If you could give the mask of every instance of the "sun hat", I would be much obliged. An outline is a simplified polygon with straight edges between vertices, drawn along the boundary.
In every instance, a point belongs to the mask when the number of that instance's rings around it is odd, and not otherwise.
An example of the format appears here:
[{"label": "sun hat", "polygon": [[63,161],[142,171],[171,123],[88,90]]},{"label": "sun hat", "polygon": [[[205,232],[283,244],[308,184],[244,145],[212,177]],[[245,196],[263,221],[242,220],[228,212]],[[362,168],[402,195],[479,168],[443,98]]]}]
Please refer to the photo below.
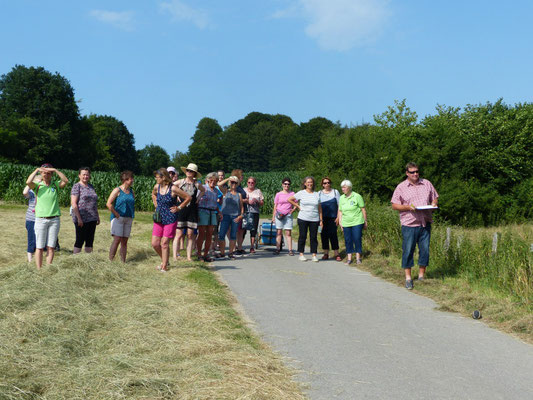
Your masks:
[{"label": "sun hat", "polygon": [[201,178],[203,176],[198,172],[198,168],[197,165],[193,163],[189,163],[187,167],[181,167],[181,169],[185,174],[186,170],[190,170],[195,172],[197,178]]},{"label": "sun hat", "polygon": [[175,168],[176,167],[170,166],[167,168],[167,172],[172,172],[176,174],[177,172]]}]

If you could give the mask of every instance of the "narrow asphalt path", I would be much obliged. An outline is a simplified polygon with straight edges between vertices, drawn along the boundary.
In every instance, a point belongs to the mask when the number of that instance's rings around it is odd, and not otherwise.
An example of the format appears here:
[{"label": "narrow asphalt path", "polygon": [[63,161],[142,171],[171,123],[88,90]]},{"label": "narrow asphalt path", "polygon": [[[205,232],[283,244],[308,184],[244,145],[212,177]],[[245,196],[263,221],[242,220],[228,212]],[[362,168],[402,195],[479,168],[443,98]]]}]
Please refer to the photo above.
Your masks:
[{"label": "narrow asphalt path", "polygon": [[274,255],[272,246],[261,246],[257,253],[235,260],[216,261],[213,268],[228,285],[264,340],[289,359],[291,365],[301,371],[300,379],[308,385],[308,396],[314,399],[533,399],[533,347],[505,334],[488,327],[481,322],[454,314],[437,311],[433,301],[336,261],[300,262],[296,256],[291,257],[285,252],[278,256]]}]

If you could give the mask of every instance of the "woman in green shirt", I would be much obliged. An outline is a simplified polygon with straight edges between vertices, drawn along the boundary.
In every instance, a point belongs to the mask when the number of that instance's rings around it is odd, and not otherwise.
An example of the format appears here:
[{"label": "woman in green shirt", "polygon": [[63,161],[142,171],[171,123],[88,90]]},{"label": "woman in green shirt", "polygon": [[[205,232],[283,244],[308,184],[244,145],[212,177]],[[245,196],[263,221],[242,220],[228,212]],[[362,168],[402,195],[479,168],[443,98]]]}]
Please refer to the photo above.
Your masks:
[{"label": "woman in green shirt", "polygon": [[[35,210],[35,214],[36,256],[35,254],[36,265],[39,270],[42,266],[44,248],[47,247],[47,264],[51,264],[54,257],[54,250],[57,240],[60,224],[60,213],[58,198],[58,190],[63,188],[67,185],[68,180],[64,174],[49,164],[43,164],[41,167],[36,169],[28,178],[26,182],[27,186],[34,191],[37,199]],[[34,179],[40,171],[42,179],[38,184],[34,183]],[[60,182],[52,181],[52,174],[55,173],[60,177]]]},{"label": "woman in green shirt", "polygon": [[343,230],[347,255],[347,265],[353,264],[352,255],[355,251],[357,264],[361,264],[362,244],[362,230],[367,228],[367,218],[365,206],[362,196],[352,191],[352,183],[348,180],[344,180],[341,184],[342,191],[344,194],[340,197],[337,221]]}]

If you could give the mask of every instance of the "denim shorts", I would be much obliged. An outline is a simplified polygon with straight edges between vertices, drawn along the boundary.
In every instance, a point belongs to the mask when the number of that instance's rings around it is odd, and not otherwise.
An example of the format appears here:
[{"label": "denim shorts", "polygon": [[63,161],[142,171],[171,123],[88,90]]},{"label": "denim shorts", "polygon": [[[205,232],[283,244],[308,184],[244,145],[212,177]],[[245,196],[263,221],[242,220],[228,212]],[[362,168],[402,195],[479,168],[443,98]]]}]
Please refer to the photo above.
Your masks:
[{"label": "denim shorts", "polygon": [[292,230],[293,228],[293,219],[292,215],[286,215],[285,217],[281,219],[275,218],[275,223],[276,229],[281,230],[279,229],[286,230]]},{"label": "denim shorts", "polygon": [[213,210],[205,209],[199,209],[198,212],[198,226],[216,226],[217,224],[217,211]]}]

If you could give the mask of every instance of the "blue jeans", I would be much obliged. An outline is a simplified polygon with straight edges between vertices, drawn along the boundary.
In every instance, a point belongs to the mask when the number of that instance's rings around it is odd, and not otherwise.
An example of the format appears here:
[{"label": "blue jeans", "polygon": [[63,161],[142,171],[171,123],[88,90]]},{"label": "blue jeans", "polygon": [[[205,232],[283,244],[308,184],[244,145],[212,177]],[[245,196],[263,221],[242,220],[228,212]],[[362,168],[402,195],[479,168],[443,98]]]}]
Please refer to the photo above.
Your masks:
[{"label": "blue jeans", "polygon": [[227,232],[231,227],[230,234],[230,240],[236,240],[238,225],[234,220],[239,215],[231,215],[223,214],[223,218],[220,224],[219,232],[218,239],[223,241]]},{"label": "blue jeans", "polygon": [[362,254],[362,233],[364,224],[359,224],[361,225],[357,225],[349,227],[343,227],[343,231],[345,240],[346,253],[348,254],[357,253]]},{"label": "blue jeans", "polygon": [[429,263],[429,250],[431,231],[431,224],[429,222],[424,228],[423,226],[413,227],[401,226],[403,239],[402,244],[402,268],[407,269],[414,267],[414,262],[413,258],[417,243],[418,244],[419,252],[418,266],[427,267]]},{"label": "blue jeans", "polygon": [[30,253],[35,253],[36,247],[36,238],[34,229],[35,221],[30,221],[26,220],[27,238],[27,252]]}]

